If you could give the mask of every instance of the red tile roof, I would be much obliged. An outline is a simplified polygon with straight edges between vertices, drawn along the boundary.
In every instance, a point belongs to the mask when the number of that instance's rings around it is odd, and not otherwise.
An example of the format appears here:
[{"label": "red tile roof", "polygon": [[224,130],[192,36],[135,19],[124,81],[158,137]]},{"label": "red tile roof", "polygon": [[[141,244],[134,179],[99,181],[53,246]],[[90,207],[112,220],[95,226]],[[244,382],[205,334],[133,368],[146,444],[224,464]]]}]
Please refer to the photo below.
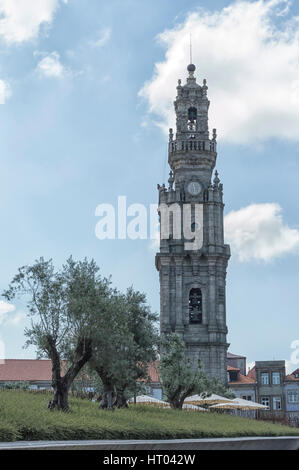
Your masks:
[{"label": "red tile roof", "polygon": [[235,381],[233,381],[229,382],[229,385],[248,384],[254,384],[256,383],[255,379],[251,378],[252,377],[245,376],[240,373],[238,375],[238,379]]},{"label": "red tile roof", "polygon": [[299,381],[299,378],[296,378],[294,375],[290,374],[289,376],[288,374],[285,378],[286,381]]},{"label": "red tile roof", "polygon": [[[2,365],[0,362],[0,381],[42,381],[51,382],[52,371],[51,370],[51,360],[6,359]],[[227,365],[227,371],[238,371],[238,380],[229,383],[233,384],[256,383],[253,377],[242,375],[239,371],[240,369]],[[159,361],[156,361],[148,366],[148,372],[151,382],[159,383],[160,381],[159,373],[158,369],[159,365]],[[299,380],[294,377],[290,380]]]},{"label": "red tile roof", "polygon": [[[47,360],[9,359],[6,359],[3,365],[0,361],[0,381],[10,382],[21,381],[42,381],[51,382],[52,378],[51,361]],[[160,381],[158,369],[159,361],[157,361],[149,365],[148,374],[152,382],[158,382]]]},{"label": "red tile roof", "polygon": [[299,369],[295,370],[292,374],[286,376],[285,379],[287,381],[295,381],[299,382],[299,377],[297,377],[295,376],[299,374]]},{"label": "red tile roof", "polygon": [[51,382],[52,375],[51,366],[51,360],[33,360],[23,359],[25,360],[17,359],[5,359],[4,364],[0,362],[0,381],[44,381]]},{"label": "red tile roof", "polygon": [[249,370],[247,376],[255,380],[256,380],[256,374],[255,365],[253,368]]}]

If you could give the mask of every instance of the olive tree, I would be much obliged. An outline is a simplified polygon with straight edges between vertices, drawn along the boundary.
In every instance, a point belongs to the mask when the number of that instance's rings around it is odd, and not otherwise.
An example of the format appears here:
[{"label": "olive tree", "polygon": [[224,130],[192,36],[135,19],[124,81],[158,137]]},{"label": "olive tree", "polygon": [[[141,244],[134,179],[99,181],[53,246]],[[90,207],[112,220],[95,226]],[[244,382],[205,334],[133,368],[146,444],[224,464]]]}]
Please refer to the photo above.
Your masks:
[{"label": "olive tree", "polygon": [[42,257],[31,266],[24,266],[20,268],[3,295],[7,300],[11,301],[17,296],[24,296],[27,301],[28,315],[31,320],[31,327],[24,329],[27,340],[25,346],[34,345],[39,357],[44,357],[52,360],[52,385],[54,392],[53,398],[48,405],[49,409],[57,409],[65,411],[69,410],[68,399],[68,392],[77,375],[92,356],[92,347],[95,324],[95,311],[105,310],[107,301],[110,295],[110,281],[100,276],[95,262],[86,260],[76,262],[70,257],[61,270],[55,270],[52,260],[46,261]]},{"label": "olive tree", "polygon": [[194,394],[202,394],[203,397],[208,396],[214,393],[224,394],[228,397],[232,396],[230,391],[217,379],[208,377],[202,370],[200,361],[198,361],[198,366],[195,370],[190,360],[185,357],[185,349],[184,344],[179,335],[172,333],[162,340],[161,347],[162,352],[159,367],[159,371],[164,393],[172,408],[181,409],[186,398]]},{"label": "olive tree", "polygon": [[124,295],[116,291],[111,297],[109,305],[109,313],[105,321],[98,317],[96,338],[94,342],[93,353],[90,363],[101,379],[103,384],[101,407],[112,409],[114,405],[121,407],[127,407],[127,391],[136,389],[136,381],[147,378],[147,371],[149,363],[155,360],[158,335],[155,326],[157,318],[150,310],[147,304],[145,295],[135,290],[131,286]]}]

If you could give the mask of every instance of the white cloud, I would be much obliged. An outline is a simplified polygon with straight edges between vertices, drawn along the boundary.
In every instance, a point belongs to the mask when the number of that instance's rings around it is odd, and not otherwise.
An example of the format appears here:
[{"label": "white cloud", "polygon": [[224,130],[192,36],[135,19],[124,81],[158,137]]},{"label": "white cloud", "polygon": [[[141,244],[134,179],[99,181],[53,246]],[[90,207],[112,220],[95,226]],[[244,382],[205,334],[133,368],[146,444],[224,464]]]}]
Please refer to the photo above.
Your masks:
[{"label": "white cloud", "polygon": [[15,311],[15,306],[6,302],[2,301],[0,301],[0,325],[2,324],[6,324],[7,321],[10,317],[13,311],[14,313]]},{"label": "white cloud", "polygon": [[233,211],[226,215],[224,222],[225,226],[225,236],[226,240],[231,246],[232,253],[236,255],[240,261],[244,262],[252,260],[262,260],[267,262],[272,260],[285,254],[299,250],[299,230],[293,229],[284,224],[281,214],[282,210],[278,203],[266,203],[264,204],[252,204],[237,211]]},{"label": "white cloud", "polygon": [[2,80],[0,80],[0,104],[5,104],[6,101],[10,98],[11,94],[11,90],[10,86],[6,81]]},{"label": "white cloud", "polygon": [[22,311],[16,311],[16,307],[12,304],[2,301],[0,301],[0,324],[5,326],[8,325],[16,326],[17,325],[26,318],[26,313]]},{"label": "white cloud", "polygon": [[60,55],[56,52],[52,52],[52,53],[45,57],[38,63],[37,67],[37,71],[42,75],[48,77],[62,78],[65,74],[66,70],[60,61]]},{"label": "white cloud", "polygon": [[[38,36],[40,29],[42,25],[49,25],[53,21],[54,15],[60,3],[60,0],[0,0],[0,37],[9,44],[17,43],[21,43],[25,41],[31,40]],[[67,3],[67,0],[62,0],[62,3]]]},{"label": "white cloud", "polygon": [[107,27],[99,31],[98,36],[96,40],[90,41],[90,45],[94,47],[102,47],[110,40],[111,36],[111,28]]},{"label": "white cloud", "polygon": [[[299,252],[299,230],[290,227],[283,222],[282,214],[282,210],[279,204],[275,203],[264,203],[260,204],[253,204],[227,214],[224,219],[225,242],[230,244],[232,255],[237,257],[239,261],[244,262],[255,260],[268,262],[289,253],[295,252]],[[159,251],[160,241],[159,231],[157,231],[154,238],[149,241],[148,246],[149,250],[155,252]]]},{"label": "white cloud", "polygon": [[211,12],[201,9],[189,13],[184,23],[165,31],[158,36],[159,41],[166,47],[165,61],[155,65],[155,71],[151,80],[145,84],[140,93],[148,102],[150,112],[156,115],[158,125],[162,126],[165,131],[174,126],[173,102],[178,77],[183,79],[187,74],[186,67],[189,61],[189,39],[192,32],[193,54],[193,61],[197,66],[198,82],[207,77],[211,102],[210,113],[211,126],[218,128],[218,134],[222,139],[230,142],[245,143],[276,137],[299,140],[299,17],[289,17],[290,0],[270,0],[248,1],[235,1],[229,6],[217,12]]},{"label": "white cloud", "polygon": [[26,317],[26,313],[22,311],[19,311],[14,314],[7,317],[4,323],[4,325],[8,325],[15,326],[19,325]]},{"label": "white cloud", "polygon": [[1,321],[7,313],[9,313],[15,311],[15,306],[4,301],[0,301],[0,323]]}]

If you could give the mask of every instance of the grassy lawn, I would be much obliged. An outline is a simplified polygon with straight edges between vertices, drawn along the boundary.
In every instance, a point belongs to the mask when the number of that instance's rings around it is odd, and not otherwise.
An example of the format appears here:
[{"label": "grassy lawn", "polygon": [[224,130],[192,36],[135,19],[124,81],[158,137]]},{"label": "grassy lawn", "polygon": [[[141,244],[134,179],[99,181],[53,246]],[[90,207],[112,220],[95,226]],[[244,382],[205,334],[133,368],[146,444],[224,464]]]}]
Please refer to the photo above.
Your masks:
[{"label": "grassy lawn", "polygon": [[46,407],[50,395],[18,391],[0,391],[0,441],[33,440],[124,439],[161,439],[218,437],[299,435],[299,429],[290,428],[286,426],[210,412],[177,411],[168,409],[157,408],[152,406],[133,405],[127,410],[118,410],[112,411],[99,410],[98,404],[85,400],[70,398],[71,411],[67,414],[48,411]]}]

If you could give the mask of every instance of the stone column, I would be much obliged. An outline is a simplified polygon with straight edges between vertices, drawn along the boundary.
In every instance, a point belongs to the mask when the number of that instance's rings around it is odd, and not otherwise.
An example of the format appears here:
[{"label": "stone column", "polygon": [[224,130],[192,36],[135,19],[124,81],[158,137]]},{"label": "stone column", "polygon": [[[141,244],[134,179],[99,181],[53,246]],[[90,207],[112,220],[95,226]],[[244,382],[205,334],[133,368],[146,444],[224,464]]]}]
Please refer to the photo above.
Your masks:
[{"label": "stone column", "polygon": [[216,341],[216,332],[217,328],[216,313],[216,294],[217,296],[216,287],[216,268],[215,263],[210,261],[208,264],[208,276],[209,282],[208,280],[209,290],[209,311],[210,317],[209,315],[208,329],[211,342]]},{"label": "stone column", "polygon": [[208,214],[209,212],[208,221],[208,245],[215,245],[215,227],[214,222],[214,205],[213,203],[209,203],[208,206]]},{"label": "stone column", "polygon": [[170,332],[170,315],[169,308],[170,304],[169,297],[169,273],[170,269],[169,262],[169,258],[165,259],[161,258],[160,277],[160,306],[161,312],[160,317],[161,333],[166,334]]},{"label": "stone column", "polygon": [[175,256],[175,289],[176,295],[175,299],[176,307],[176,330],[179,334],[183,334],[184,330],[184,324],[183,317],[184,313],[183,308],[183,257]]}]

